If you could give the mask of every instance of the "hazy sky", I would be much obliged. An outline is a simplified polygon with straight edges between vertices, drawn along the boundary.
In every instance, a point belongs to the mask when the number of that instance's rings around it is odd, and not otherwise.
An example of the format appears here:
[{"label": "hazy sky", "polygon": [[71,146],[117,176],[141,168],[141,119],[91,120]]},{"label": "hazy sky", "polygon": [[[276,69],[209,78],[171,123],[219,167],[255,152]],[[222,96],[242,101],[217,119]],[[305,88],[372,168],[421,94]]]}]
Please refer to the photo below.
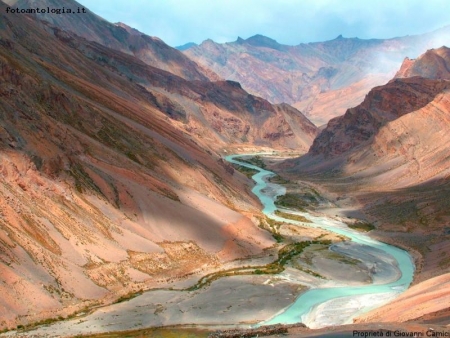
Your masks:
[{"label": "hazy sky", "polygon": [[237,37],[247,38],[256,34],[263,34],[285,44],[293,45],[303,42],[310,42],[330,40],[341,34],[345,37],[374,38],[387,38],[424,33],[450,24],[450,0],[237,0],[76,0],[95,13],[112,22],[123,22],[149,35],[158,37],[174,47],[190,41],[198,43],[210,38],[217,42],[235,41]]}]

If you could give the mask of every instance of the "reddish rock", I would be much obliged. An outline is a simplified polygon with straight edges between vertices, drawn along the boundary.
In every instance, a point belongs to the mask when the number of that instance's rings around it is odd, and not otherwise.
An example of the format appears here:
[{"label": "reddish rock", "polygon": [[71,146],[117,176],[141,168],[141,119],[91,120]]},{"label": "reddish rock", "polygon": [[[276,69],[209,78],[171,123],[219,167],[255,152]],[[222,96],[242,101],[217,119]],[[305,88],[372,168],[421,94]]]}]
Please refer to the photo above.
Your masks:
[{"label": "reddish rock", "polygon": [[395,79],[383,86],[377,87],[371,90],[366,97],[361,105],[350,109],[343,116],[332,119],[325,128],[314,141],[309,151],[310,154],[315,155],[321,154],[327,157],[337,156],[368,144],[378,132],[382,126],[404,115],[417,110],[425,106],[434,100],[437,95],[450,87],[447,81],[436,79],[428,79],[413,77],[414,78]]},{"label": "reddish rock", "polygon": [[443,79],[450,80],[450,48],[444,46],[440,48],[428,50],[427,52],[415,59],[406,58],[403,63],[399,71],[396,73],[395,78],[404,78],[418,76],[433,79]]}]

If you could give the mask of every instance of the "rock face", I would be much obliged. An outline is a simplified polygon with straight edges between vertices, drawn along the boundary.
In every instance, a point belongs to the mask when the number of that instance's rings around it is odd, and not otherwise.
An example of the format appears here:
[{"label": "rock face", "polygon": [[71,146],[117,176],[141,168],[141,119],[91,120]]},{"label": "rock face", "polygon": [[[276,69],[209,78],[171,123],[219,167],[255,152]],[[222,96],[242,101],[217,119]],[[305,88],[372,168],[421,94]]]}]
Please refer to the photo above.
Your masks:
[{"label": "rock face", "polygon": [[[406,59],[395,78],[385,85],[372,89],[360,105],[350,109],[342,116],[331,120],[326,127],[315,140],[309,151],[311,155],[322,155],[326,158],[338,156],[347,152],[352,152],[378,140],[373,137],[378,134],[381,128],[407,114],[415,112],[421,109],[436,109],[436,105],[430,103],[439,102],[441,106],[443,98],[447,96],[447,91],[450,87],[449,81],[450,77],[446,66],[450,59],[450,49],[445,46],[436,50],[429,50],[415,61]],[[412,121],[406,127],[413,127],[417,124]],[[445,124],[438,126],[445,128]],[[443,109],[447,108],[444,102]]]},{"label": "rock face", "polygon": [[[317,130],[298,110],[286,105],[275,106],[244,91],[238,83],[230,81],[189,81],[172,73],[151,66],[135,56],[88,40],[27,15],[6,15],[6,4],[0,2],[0,294],[0,330],[44,319],[67,315],[88,306],[115,301],[123,295],[154,287],[166,286],[172,280],[217,267],[223,262],[258,253],[275,242],[270,235],[256,226],[248,217],[258,212],[258,204],[246,188],[247,179],[219,159],[218,152],[222,147],[245,141],[250,145],[308,147]],[[105,23],[99,29],[123,31],[128,40],[137,34]]]},{"label": "rock face", "polygon": [[407,58],[404,61],[399,71],[396,73],[395,78],[403,78],[416,76],[433,79],[443,79],[450,80],[450,49],[446,47],[441,47],[441,48],[429,50],[415,60]]},{"label": "rock face", "polygon": [[[443,47],[438,49],[428,51],[416,60],[406,60],[395,78],[385,85],[372,89],[360,105],[347,111],[343,116],[332,119],[314,141],[307,155],[298,161],[299,168],[307,165],[313,171],[319,167],[326,171],[331,171],[348,176],[354,175],[370,177],[379,184],[391,187],[403,187],[421,183],[441,177],[445,177],[448,165],[448,158],[445,154],[448,150],[449,121],[450,117],[449,94],[450,87],[449,76],[445,66],[450,60],[449,48]],[[427,75],[422,78],[416,74]]]},{"label": "rock face", "polygon": [[285,102],[293,105],[300,110],[317,125],[325,124],[329,119],[343,114],[347,108],[354,107],[362,101],[366,93],[374,86],[384,84],[392,77],[406,55],[415,57],[428,48],[441,46],[446,35],[448,41],[450,26],[434,32],[417,36],[411,36],[385,40],[378,39],[366,40],[355,38],[344,38],[340,36],[331,41],[303,44],[292,46],[283,45],[265,36],[257,35],[244,40],[239,38],[234,42],[220,44],[208,39],[198,46],[193,46],[183,52],[200,64],[213,70],[223,78],[241,82],[246,90],[276,103]]},{"label": "rock face", "polygon": [[380,130],[384,126],[389,122],[396,120],[404,115],[420,109],[432,102],[441,93],[450,88],[450,84],[447,81],[414,77],[412,78],[396,79],[383,86],[377,87],[371,90],[362,103],[357,107],[349,109],[343,116],[332,119],[327,126],[314,141],[309,152],[312,156],[322,154],[325,158],[339,155],[367,145]]}]

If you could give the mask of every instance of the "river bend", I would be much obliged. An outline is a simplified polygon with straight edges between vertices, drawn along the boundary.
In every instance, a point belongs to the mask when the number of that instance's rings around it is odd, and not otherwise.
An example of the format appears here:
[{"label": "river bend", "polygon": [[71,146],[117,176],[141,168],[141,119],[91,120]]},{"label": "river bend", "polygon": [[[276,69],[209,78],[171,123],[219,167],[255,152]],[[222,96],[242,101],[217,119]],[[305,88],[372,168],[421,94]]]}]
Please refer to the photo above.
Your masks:
[{"label": "river bend", "polygon": [[[378,270],[372,284],[361,286],[327,287],[322,287],[311,289],[300,295],[293,304],[262,324],[275,324],[279,323],[288,324],[302,322],[312,328],[351,323],[352,318],[359,314],[366,312],[391,300],[407,289],[412,281],[415,268],[411,256],[404,250],[372,239],[368,235],[349,228],[343,223],[327,217],[319,217],[300,212],[289,212],[301,215],[313,222],[307,224],[282,218],[273,214],[277,208],[274,202],[278,196],[286,193],[285,188],[277,184],[266,182],[267,178],[276,174],[248,163],[239,161],[239,157],[250,155],[229,155],[224,158],[229,162],[259,171],[252,178],[256,183],[252,191],[259,199],[263,206],[263,213],[274,220],[305,226],[321,228],[334,233],[348,237],[352,243],[343,242],[353,251],[352,255],[362,261],[368,260],[372,257],[382,258],[386,265],[377,266]],[[382,276],[389,265],[398,271],[396,279],[386,281]],[[343,253],[347,250],[341,245],[339,249]]]}]

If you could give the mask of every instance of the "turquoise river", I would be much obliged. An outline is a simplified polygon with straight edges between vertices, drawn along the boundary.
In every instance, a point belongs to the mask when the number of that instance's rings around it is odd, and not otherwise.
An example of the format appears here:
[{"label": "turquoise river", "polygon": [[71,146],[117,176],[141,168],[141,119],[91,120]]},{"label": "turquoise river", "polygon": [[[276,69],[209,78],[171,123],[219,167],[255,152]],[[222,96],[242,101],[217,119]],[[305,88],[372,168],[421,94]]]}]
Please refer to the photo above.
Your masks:
[{"label": "turquoise river", "polygon": [[[331,287],[313,288],[300,295],[292,305],[264,323],[265,324],[274,324],[278,323],[289,324],[304,321],[313,309],[322,308],[319,306],[334,303],[339,304],[339,299],[346,300],[341,304],[348,304],[353,299],[364,297],[368,299],[391,299],[407,289],[412,281],[415,267],[412,258],[405,250],[374,240],[367,235],[349,228],[343,223],[327,217],[319,217],[304,213],[296,212],[311,220],[313,223],[305,224],[290,220],[284,219],[274,214],[277,208],[274,203],[276,197],[285,193],[285,188],[279,185],[267,182],[267,178],[276,174],[272,172],[238,160],[238,158],[246,155],[229,155],[224,158],[229,162],[259,171],[252,178],[256,183],[252,191],[259,199],[263,206],[263,213],[269,217],[275,220],[321,228],[340,235],[346,236],[359,247],[368,249],[390,258],[398,273],[397,277],[384,283],[375,283],[361,286]],[[350,319],[356,315],[371,309],[379,303],[368,301],[348,315]],[[338,325],[343,323],[335,322],[330,318],[328,324]],[[341,311],[338,304],[337,313]]]}]

